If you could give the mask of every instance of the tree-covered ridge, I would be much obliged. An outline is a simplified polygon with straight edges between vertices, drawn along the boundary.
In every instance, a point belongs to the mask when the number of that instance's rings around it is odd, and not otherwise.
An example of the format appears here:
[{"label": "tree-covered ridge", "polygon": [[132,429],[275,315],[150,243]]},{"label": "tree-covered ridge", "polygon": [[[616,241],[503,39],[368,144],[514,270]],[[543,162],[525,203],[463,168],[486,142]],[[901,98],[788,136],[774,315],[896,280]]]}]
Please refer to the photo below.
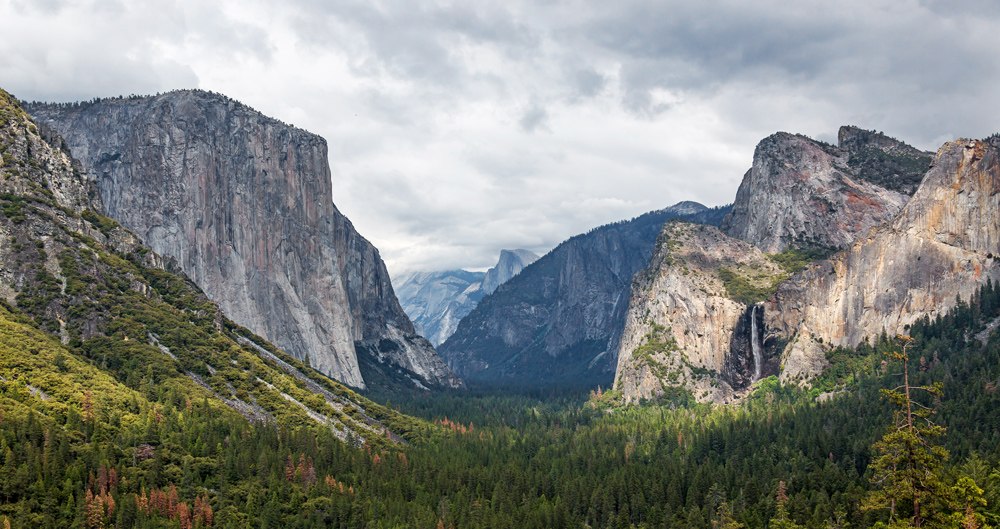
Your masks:
[{"label": "tree-covered ridge", "polygon": [[932,160],[932,156],[903,152],[895,152],[870,146],[851,154],[847,163],[857,177],[885,188],[906,194],[912,195],[915,191],[930,166]]},{"label": "tree-covered ridge", "polygon": [[[835,396],[818,400],[815,393],[766,379],[744,405],[737,407],[608,406],[568,394],[534,398],[492,394],[440,396],[400,403],[406,411],[441,420],[450,427],[425,431],[424,440],[400,451],[354,450],[323,429],[283,428],[246,421],[203,397],[189,401],[183,392],[168,391],[155,402],[132,390],[137,405],[121,409],[97,406],[95,427],[108,441],[87,441],[87,427],[76,432],[57,423],[83,424],[83,396],[67,407],[67,418],[45,419],[54,400],[31,395],[31,376],[3,383],[2,462],[15,478],[2,513],[16,524],[25,519],[64,527],[82,519],[92,471],[91,503],[101,492],[100,467],[114,468],[119,483],[110,492],[121,527],[172,527],[159,515],[151,516],[140,508],[144,491],[149,502],[153,489],[170,496],[171,483],[191,514],[200,497],[212,507],[215,526],[254,527],[365,527],[369,522],[388,527],[562,527],[711,527],[721,514],[749,528],[777,527],[779,482],[785,481],[787,521],[805,527],[869,527],[888,518],[887,511],[860,509],[871,489],[872,446],[891,422],[891,404],[879,398],[879,389],[896,386],[898,370],[882,364],[883,354],[896,346],[889,338],[843,353],[849,375],[831,369],[822,380]],[[911,329],[912,383],[943,382],[944,399],[934,405],[947,432],[941,444],[952,453],[941,478],[951,487],[968,477],[984,490],[986,516],[997,515],[1000,500],[998,386],[1000,369],[1000,334],[994,332],[985,342],[976,337],[997,314],[998,293],[990,284],[985,293],[940,319],[920,322]],[[46,425],[52,447],[66,447],[66,471],[47,476]],[[85,369],[110,384],[114,383],[98,366],[65,351],[68,370]],[[50,336],[27,328],[21,334],[36,336],[39,344],[57,354],[62,346]],[[31,326],[28,319],[11,312],[6,325]]]},{"label": "tree-covered ridge", "polygon": [[[131,501],[128,493],[181,490],[166,514],[178,517],[178,500],[194,518],[213,505],[216,520],[234,519],[213,499],[182,484],[188,458],[217,458],[218,441],[247,435],[268,436],[277,428],[322,441],[323,449],[392,451],[439,428],[379,406],[308,368],[249,331],[231,323],[197,287],[117,223],[101,214],[89,182],[65,149],[57,135],[33,123],[8,94],[0,92],[4,123],[0,130],[0,146],[5,158],[0,174],[0,288],[3,335],[0,339],[0,379],[4,395],[0,428],[11,451],[4,461],[14,472],[7,483],[3,512],[26,527],[62,526],[84,514],[93,526],[101,520],[91,502],[100,502],[107,522],[118,520],[112,505],[151,512],[164,514]],[[35,472],[32,441],[41,449],[60,442],[77,467],[52,469],[58,489],[39,488],[49,501],[67,502],[60,513],[32,500]],[[190,444],[166,442],[183,433],[187,421],[198,431],[210,426],[207,417],[219,422],[220,436]],[[84,477],[111,469],[123,479],[116,488],[95,485]],[[216,479],[217,461],[199,461],[201,478]],[[308,461],[307,475],[324,479],[324,466],[314,469],[317,454]],[[166,454],[150,475],[143,471],[142,462]],[[17,437],[20,428],[40,428],[44,437]],[[100,459],[77,459],[84,451],[102,455]],[[130,460],[132,471],[121,465]]]},{"label": "tree-covered ridge", "polygon": [[[643,406],[617,407],[615,392],[598,391],[590,401],[581,396],[443,395],[379,406],[330,381],[228,320],[188,281],[105,216],[89,196],[86,181],[45,135],[18,113],[0,135],[10,160],[0,170],[0,297],[0,424],[0,522],[15,527],[572,527],[867,527],[890,520],[887,508],[862,509],[876,490],[873,446],[892,422],[892,408],[879,391],[897,385],[898,368],[882,361],[896,345],[887,337],[830,353],[831,366],[809,390],[765,378],[741,406],[715,407],[669,398]],[[941,318],[921,320],[910,328],[911,379],[916,386],[941,383],[943,398],[920,401],[934,410],[945,433],[939,442],[950,454],[938,476],[949,489],[966,491],[966,502],[939,506],[953,528],[969,504],[991,525],[1000,513],[1000,336],[996,331],[1000,293],[991,282],[978,295]],[[428,421],[413,420],[399,411],[425,416]],[[393,442],[392,432],[411,443]]]}]

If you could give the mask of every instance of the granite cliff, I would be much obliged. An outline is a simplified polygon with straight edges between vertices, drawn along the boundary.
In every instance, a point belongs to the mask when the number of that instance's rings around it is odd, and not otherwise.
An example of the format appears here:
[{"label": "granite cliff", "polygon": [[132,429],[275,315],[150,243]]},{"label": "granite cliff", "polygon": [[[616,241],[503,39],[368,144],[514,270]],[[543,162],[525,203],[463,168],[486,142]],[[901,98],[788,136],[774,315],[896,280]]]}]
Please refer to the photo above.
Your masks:
[{"label": "granite cliff", "polygon": [[802,248],[837,250],[847,247],[857,237],[893,218],[906,202],[908,195],[886,187],[907,191],[913,174],[893,170],[898,165],[914,166],[921,176],[931,160],[928,155],[882,135],[863,131],[854,127],[844,127],[839,131],[840,147],[835,147],[803,136],[779,132],[761,141],[755,150],[752,168],[745,175],[737,193],[732,212],[723,220],[722,229],[727,235],[746,241],[769,253],[779,252],[790,246]]},{"label": "granite cliff", "polygon": [[539,259],[539,256],[529,250],[519,249],[514,250],[501,250],[500,256],[496,265],[486,272],[482,282],[482,291],[486,294],[491,294],[501,285],[516,275],[527,266]]},{"label": "granite cliff", "polygon": [[600,227],[565,241],[488,295],[460,322],[457,331],[438,348],[442,357],[455,372],[467,379],[490,385],[578,385],[611,383],[617,361],[618,344],[625,322],[630,284],[635,273],[646,268],[653,253],[656,240],[665,220],[704,212],[709,209],[697,203],[681,203],[674,207],[649,213],[633,219]]},{"label": "granite cliff", "polygon": [[455,387],[462,383],[440,360],[430,343],[418,335],[396,300],[387,272],[376,250],[334,206],[326,143],[322,138],[267,117],[224,96],[201,91],[176,91],[161,96],[108,99],[68,105],[31,105],[28,111],[59,132],[94,180],[108,215],[139,235],[155,252],[170,257],[235,321],[257,333],[331,377],[359,388],[366,385],[357,355],[370,355],[371,362],[361,362],[376,369],[403,370],[414,384]]},{"label": "granite cliff", "polygon": [[[18,394],[7,391],[3,408],[9,419],[19,407],[49,421],[61,416],[67,432],[78,441],[88,438],[65,412],[72,405],[85,411],[104,408],[94,418],[103,422],[91,439],[98,444],[107,440],[110,428],[125,427],[116,436],[125,435],[157,401],[162,411],[168,400],[186,398],[214,421],[233,421],[238,432],[250,427],[251,422],[271,423],[287,428],[313,428],[356,446],[385,447],[406,441],[388,428],[394,422],[406,433],[413,421],[377,405],[298,362],[258,336],[232,322],[174,263],[142,245],[139,238],[104,213],[99,192],[61,137],[45,124],[34,122],[13,97],[0,88],[0,360],[0,382],[18,382],[34,399],[18,403]],[[22,526],[37,526],[40,522],[32,517]]]},{"label": "granite cliff", "polygon": [[438,272],[417,272],[408,274],[399,279],[396,292],[403,309],[413,322],[417,332],[428,339],[433,345],[438,346],[454,333],[460,320],[468,314],[485,295],[491,293],[500,285],[521,271],[524,267],[538,259],[537,255],[527,250],[502,250],[497,264],[486,272],[472,272],[464,270],[457,270]]},{"label": "granite cliff", "polygon": [[777,373],[777,352],[764,343],[762,333],[753,332],[755,328],[761,328],[762,311],[749,299],[734,299],[732,281],[743,281],[752,288],[767,289],[787,276],[784,270],[759,249],[747,243],[727,236],[712,226],[668,221],[661,231],[649,267],[635,275],[624,329],[619,347],[615,386],[627,404],[643,399],[676,398],[670,389],[679,387],[691,392],[697,401],[727,402],[758,379]]},{"label": "granite cliff", "polygon": [[783,356],[783,379],[806,379],[816,374],[826,365],[825,350],[834,345],[854,346],[865,337],[902,333],[918,318],[934,317],[952,308],[958,296],[966,300],[990,278],[995,282],[1000,276],[1000,172],[999,142],[995,137],[990,141],[960,140],[943,145],[912,199],[893,221],[875,229],[842,252],[813,265],[785,283],[764,303],[766,334],[791,341]]},{"label": "granite cliff", "polygon": [[[864,336],[877,335],[884,328],[901,332],[900,312],[910,313],[912,303],[923,306],[907,322],[930,311],[947,310],[957,293],[966,296],[982,281],[969,275],[944,273],[946,269],[976,269],[972,259],[912,241],[902,244],[871,235],[893,230],[906,231],[923,224],[912,212],[927,209],[924,187],[907,203],[931,163],[930,155],[877,132],[842,126],[837,148],[796,134],[778,133],[762,140],[755,151],[753,166],[744,176],[732,211],[721,224],[725,234],[706,228],[667,223],[648,270],[637,275],[632,287],[628,318],[620,344],[616,383],[627,403],[646,398],[677,398],[677,389],[689,391],[696,400],[724,402],[738,397],[759,378],[778,373],[785,379],[816,375],[825,364],[825,352],[831,344],[855,345]],[[963,203],[963,193],[956,191],[952,197],[935,193],[932,201],[949,204],[949,212],[990,211],[984,204]],[[904,256],[920,265],[908,264],[934,293],[925,295],[906,269],[883,270]],[[844,248],[848,249],[797,274],[807,262]],[[982,225],[968,227],[969,222],[941,220],[946,225],[962,224],[976,233],[983,233]],[[968,190],[974,196],[982,196],[983,190]],[[929,175],[923,186],[935,186]],[[968,282],[961,289],[955,281]]]}]

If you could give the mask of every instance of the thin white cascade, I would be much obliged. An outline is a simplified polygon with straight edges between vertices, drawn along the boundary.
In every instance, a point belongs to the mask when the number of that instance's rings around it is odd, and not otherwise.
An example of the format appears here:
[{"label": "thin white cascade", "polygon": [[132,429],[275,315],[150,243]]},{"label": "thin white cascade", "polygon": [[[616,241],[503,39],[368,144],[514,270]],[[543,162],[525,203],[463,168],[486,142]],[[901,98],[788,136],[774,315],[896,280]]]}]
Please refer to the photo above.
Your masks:
[{"label": "thin white cascade", "polygon": [[753,381],[760,380],[762,367],[762,355],[759,342],[756,318],[756,314],[757,306],[755,305],[752,310],[751,317],[752,322],[751,329],[751,347],[755,364]]}]

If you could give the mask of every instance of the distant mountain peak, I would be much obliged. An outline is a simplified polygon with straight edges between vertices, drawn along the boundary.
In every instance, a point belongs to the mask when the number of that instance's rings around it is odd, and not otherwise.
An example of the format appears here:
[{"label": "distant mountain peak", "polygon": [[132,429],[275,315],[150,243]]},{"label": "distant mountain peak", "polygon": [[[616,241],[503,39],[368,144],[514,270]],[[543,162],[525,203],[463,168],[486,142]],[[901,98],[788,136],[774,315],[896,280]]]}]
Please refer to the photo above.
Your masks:
[{"label": "distant mountain peak", "polygon": [[504,283],[517,274],[524,268],[537,260],[539,256],[529,250],[521,249],[507,250],[505,249],[501,251],[498,263],[487,271],[483,281],[483,291],[488,294],[494,292],[499,285]]},{"label": "distant mountain peak", "polygon": [[708,210],[708,207],[700,203],[692,201],[682,201],[665,209],[665,211],[681,216],[686,215],[693,215]]},{"label": "distant mountain peak", "polygon": [[437,347],[455,332],[460,320],[472,311],[481,299],[540,257],[526,249],[502,249],[497,264],[486,272],[472,272],[464,270],[452,270],[433,272],[417,272],[403,275],[397,283],[396,291],[403,309],[414,323],[417,331]]}]

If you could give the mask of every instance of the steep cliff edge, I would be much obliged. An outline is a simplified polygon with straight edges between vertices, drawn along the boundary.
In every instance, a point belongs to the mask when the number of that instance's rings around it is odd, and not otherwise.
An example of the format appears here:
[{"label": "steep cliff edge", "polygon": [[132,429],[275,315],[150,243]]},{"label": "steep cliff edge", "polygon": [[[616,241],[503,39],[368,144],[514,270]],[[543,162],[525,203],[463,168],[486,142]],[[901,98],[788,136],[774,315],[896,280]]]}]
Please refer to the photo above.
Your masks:
[{"label": "steep cliff edge", "polygon": [[482,300],[472,312],[461,321],[456,332],[439,348],[442,358],[462,377],[489,385],[588,385],[611,383],[617,360],[618,344],[625,321],[629,290],[633,275],[648,265],[658,235],[665,221],[683,215],[697,214],[709,209],[699,204],[682,203],[677,206],[645,214],[634,219],[600,227],[569,239],[529,266]]},{"label": "steep cliff edge", "polygon": [[913,197],[894,221],[874,230],[847,249],[828,260],[815,264],[782,285],[765,304],[765,321],[769,334],[792,340],[783,356],[783,379],[807,378],[816,374],[825,364],[824,352],[829,346],[858,344],[865,336],[875,336],[885,330],[890,336],[902,332],[918,318],[942,314],[954,306],[957,295],[967,300],[989,278],[1000,279],[997,257],[1000,252],[1000,157],[995,139],[991,142],[962,140],[948,143],[940,148],[933,163]]},{"label": "steep cliff edge", "polygon": [[358,233],[333,204],[326,143],[322,138],[266,117],[231,99],[201,91],[178,91],[154,97],[103,100],[71,105],[33,105],[27,110],[59,132],[95,181],[108,214],[136,233],[156,252],[176,259],[181,268],[240,325],[246,326],[302,360],[308,355],[311,364],[325,374],[356,387],[365,387],[357,355],[359,350],[408,370],[423,384],[453,386],[461,383],[437,356],[430,344],[417,335],[395,298],[387,273],[376,249]]},{"label": "steep cliff edge", "polygon": [[[819,301],[813,285],[802,283],[801,274],[782,284],[807,261],[847,247],[873,229],[895,219],[931,163],[929,154],[879,133],[852,127],[841,127],[837,147],[797,135],[777,133],[759,142],[751,169],[745,174],[731,213],[720,224],[726,235],[703,228],[667,223],[649,269],[637,275],[632,287],[628,317],[619,350],[615,384],[627,403],[646,398],[677,398],[677,390],[689,391],[696,400],[724,402],[737,397],[757,379],[780,371],[781,351],[791,340],[784,378],[819,372],[825,364],[825,343],[816,329],[794,334],[801,320],[796,311],[812,310]],[[891,274],[882,279],[881,290],[897,288],[906,293],[907,283],[898,283]],[[845,314],[826,314],[826,321],[843,325]],[[780,309],[773,301],[777,296],[788,300]],[[780,291],[766,303],[760,303],[781,287]],[[837,286],[829,294],[837,296]]]},{"label": "steep cliff edge", "polygon": [[[138,237],[103,214],[100,195],[61,137],[45,124],[35,123],[10,95],[0,88],[0,341],[0,383],[18,381],[41,399],[23,399],[30,393],[5,391],[3,410],[31,409],[36,417],[61,421],[78,442],[88,438],[66,413],[72,405],[84,413],[103,408],[95,417],[92,441],[99,443],[127,433],[157,401],[162,411],[170,400],[183,398],[201,408],[197,416],[230,424],[242,433],[252,422],[275,423],[286,428],[306,428],[355,445],[382,447],[406,442],[388,428],[412,432],[412,420],[357,396],[354,392],[299,363],[269,343],[229,320],[190,279],[176,272],[173,263],[142,245]],[[37,526],[34,519],[24,525]]]},{"label": "steep cliff edge", "polygon": [[866,164],[868,173],[892,175],[874,152],[884,152],[876,146],[883,137],[861,135],[852,128],[843,128],[841,134],[849,150],[818,142],[807,137],[780,132],[762,140],[755,149],[753,166],[746,174],[738,190],[732,212],[723,220],[722,231],[731,236],[746,241],[769,253],[779,252],[790,246],[802,248],[838,250],[846,247],[870,229],[891,220],[907,201],[907,196],[872,183],[857,176],[850,163],[853,153],[863,158],[857,164]]},{"label": "steep cliff edge", "polygon": [[762,311],[746,299],[734,300],[733,281],[741,281],[751,288],[767,290],[787,276],[784,270],[757,248],[747,243],[727,236],[715,227],[668,221],[657,239],[656,251],[645,270],[636,274],[632,286],[627,317],[618,352],[615,386],[627,403],[669,395],[672,388],[683,388],[699,401],[727,402],[755,381],[777,372],[777,352],[766,346],[763,339]]}]

